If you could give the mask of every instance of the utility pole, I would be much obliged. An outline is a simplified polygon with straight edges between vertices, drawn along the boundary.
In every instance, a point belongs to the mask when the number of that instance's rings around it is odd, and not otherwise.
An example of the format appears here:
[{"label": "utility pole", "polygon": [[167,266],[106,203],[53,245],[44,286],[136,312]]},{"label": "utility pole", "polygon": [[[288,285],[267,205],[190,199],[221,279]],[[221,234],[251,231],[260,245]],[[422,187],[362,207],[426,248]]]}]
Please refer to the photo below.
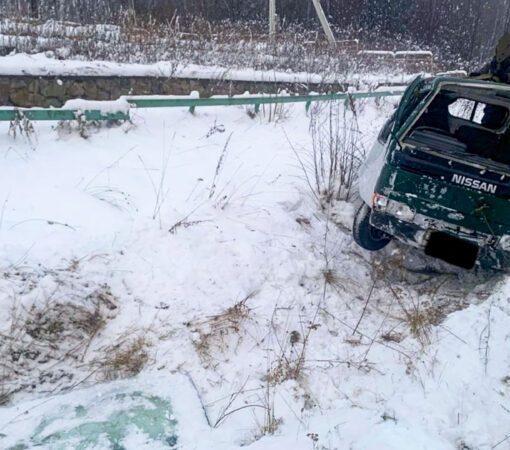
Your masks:
[{"label": "utility pole", "polygon": [[276,0],[269,0],[269,30],[270,36],[272,39],[275,35],[276,31]]},{"label": "utility pole", "polygon": [[337,42],[336,41],[330,26],[323,9],[321,5],[320,0],[312,0],[321,24],[328,40],[331,44],[335,44]]}]

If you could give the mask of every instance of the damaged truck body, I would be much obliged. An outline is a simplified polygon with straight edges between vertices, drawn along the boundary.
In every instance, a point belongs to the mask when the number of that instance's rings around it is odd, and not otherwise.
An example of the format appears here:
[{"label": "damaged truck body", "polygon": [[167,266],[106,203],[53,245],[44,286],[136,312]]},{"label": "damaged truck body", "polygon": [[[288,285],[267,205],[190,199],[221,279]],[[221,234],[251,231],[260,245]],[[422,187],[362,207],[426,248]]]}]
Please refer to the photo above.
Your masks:
[{"label": "damaged truck body", "polygon": [[439,77],[426,79],[419,77],[413,81],[404,94],[398,108],[382,129],[375,144],[361,170],[359,179],[360,195],[363,202],[354,219],[353,232],[355,241],[363,248],[373,251],[382,249],[394,238],[413,246],[423,248],[428,255],[470,270],[478,263],[499,267],[504,264],[510,254],[510,85],[475,80]]}]

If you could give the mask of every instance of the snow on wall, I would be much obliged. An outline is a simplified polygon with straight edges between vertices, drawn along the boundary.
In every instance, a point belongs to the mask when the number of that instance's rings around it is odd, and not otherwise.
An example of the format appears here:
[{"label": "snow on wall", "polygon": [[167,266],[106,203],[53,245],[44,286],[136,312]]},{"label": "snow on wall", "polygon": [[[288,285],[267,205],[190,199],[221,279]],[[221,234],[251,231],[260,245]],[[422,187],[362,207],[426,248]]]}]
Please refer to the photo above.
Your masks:
[{"label": "snow on wall", "polygon": [[231,70],[220,67],[208,67],[193,65],[182,66],[171,62],[161,62],[153,64],[131,64],[101,61],[61,60],[49,58],[44,54],[31,55],[23,54],[17,54],[0,58],[0,75],[9,75],[58,76],[112,76],[135,77],[162,77],[185,78],[264,82],[297,83],[337,83],[338,79],[326,78],[318,74],[298,73],[290,73],[274,71],[258,71],[251,69],[237,69]]},{"label": "snow on wall", "polygon": [[[48,57],[44,54],[29,55],[25,54],[16,54],[0,58],[0,75],[27,76],[65,76],[138,77],[187,78],[215,80],[262,82],[322,84],[327,83],[349,83],[349,76],[340,78],[310,73],[294,73],[274,71],[260,71],[252,69],[229,69],[221,67],[199,66],[191,64],[181,65],[170,62],[160,62],[153,64],[131,64],[101,61],[63,60]],[[398,83],[410,77],[410,75],[376,75],[366,74],[367,80],[378,78],[390,82]],[[369,52],[366,54],[377,54],[389,52]]]}]

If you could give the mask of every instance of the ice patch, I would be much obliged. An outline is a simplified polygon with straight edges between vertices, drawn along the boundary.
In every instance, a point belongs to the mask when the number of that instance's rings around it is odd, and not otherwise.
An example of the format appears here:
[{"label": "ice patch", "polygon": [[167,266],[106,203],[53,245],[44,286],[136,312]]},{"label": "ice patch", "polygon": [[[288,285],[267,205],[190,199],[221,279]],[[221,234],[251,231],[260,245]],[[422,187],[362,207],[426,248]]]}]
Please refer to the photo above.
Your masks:
[{"label": "ice patch", "polygon": [[188,380],[182,376],[148,374],[134,379],[109,383],[64,394],[28,402],[6,409],[0,409],[0,423],[4,424],[0,429],[0,446],[5,449],[30,448],[37,446],[59,450],[74,448],[99,448],[106,449],[149,448],[153,449],[196,448],[194,442],[196,435],[206,436],[209,431],[194,391]]}]

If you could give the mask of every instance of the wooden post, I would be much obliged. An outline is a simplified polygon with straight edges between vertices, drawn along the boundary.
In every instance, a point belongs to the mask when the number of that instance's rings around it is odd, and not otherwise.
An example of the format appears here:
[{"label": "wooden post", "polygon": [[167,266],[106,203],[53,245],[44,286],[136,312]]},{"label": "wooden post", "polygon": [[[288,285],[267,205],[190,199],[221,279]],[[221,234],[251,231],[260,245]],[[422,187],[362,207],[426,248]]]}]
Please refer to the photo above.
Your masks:
[{"label": "wooden post", "polygon": [[274,37],[276,32],[276,0],[269,0],[269,32],[271,37]]},{"label": "wooden post", "polygon": [[330,26],[323,9],[321,5],[320,0],[312,0],[313,3],[320,21],[325,33],[327,38],[330,43],[334,44],[337,42],[336,41]]}]

